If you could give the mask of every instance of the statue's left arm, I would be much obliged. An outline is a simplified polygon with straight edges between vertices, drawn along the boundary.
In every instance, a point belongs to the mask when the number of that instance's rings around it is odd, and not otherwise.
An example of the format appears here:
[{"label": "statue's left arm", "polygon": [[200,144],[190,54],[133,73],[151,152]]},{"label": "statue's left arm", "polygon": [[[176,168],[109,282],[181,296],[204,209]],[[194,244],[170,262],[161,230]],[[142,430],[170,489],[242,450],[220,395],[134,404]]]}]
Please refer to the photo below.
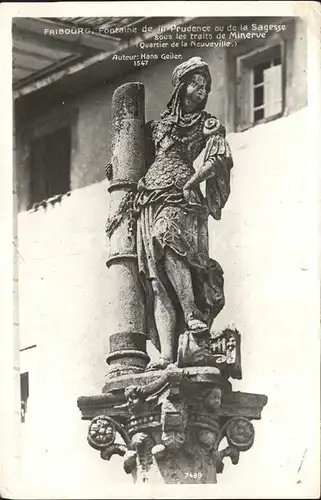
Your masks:
[{"label": "statue's left arm", "polygon": [[204,162],[202,166],[186,183],[183,190],[186,198],[188,192],[199,185],[202,181],[206,181],[206,198],[210,214],[216,219],[220,219],[221,215],[221,210],[225,204],[230,193],[230,171],[233,166],[233,161],[229,145],[225,138],[225,129],[216,118],[210,118],[205,121],[204,130],[204,134],[207,140],[205,149]]}]

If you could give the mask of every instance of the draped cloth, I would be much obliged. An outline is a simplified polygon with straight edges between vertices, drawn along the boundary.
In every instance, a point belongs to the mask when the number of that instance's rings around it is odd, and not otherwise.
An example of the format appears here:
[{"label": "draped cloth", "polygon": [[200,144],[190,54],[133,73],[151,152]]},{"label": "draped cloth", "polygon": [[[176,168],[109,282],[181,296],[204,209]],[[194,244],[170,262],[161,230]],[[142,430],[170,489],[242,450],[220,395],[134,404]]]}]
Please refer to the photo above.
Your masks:
[{"label": "draped cloth", "polygon": [[208,140],[205,152],[204,161],[211,161],[216,175],[206,181],[206,202],[211,216],[217,220],[221,219],[221,213],[227,201],[231,191],[230,182],[230,173],[233,166],[233,162],[230,148],[225,138],[225,132],[222,136],[218,135],[211,136]]},{"label": "draped cloth", "polygon": [[174,192],[168,191],[158,193],[153,202],[148,201],[149,196],[143,193],[140,199],[141,207],[137,227],[137,247],[139,270],[145,290],[147,299],[147,322],[148,336],[157,348],[160,348],[158,335],[154,321],[153,313],[154,301],[151,283],[152,278],[160,280],[168,291],[177,315],[177,322],[176,329],[179,335],[186,328],[182,311],[174,290],[164,268],[164,255],[166,247],[172,249],[178,257],[186,262],[191,272],[196,305],[203,314],[209,325],[224,305],[223,282],[223,271],[219,264],[208,256],[208,249],[207,210],[197,209],[192,209],[181,199],[174,202],[171,198]]},{"label": "draped cloth", "polygon": [[[208,216],[212,215],[216,219],[220,219],[222,210],[230,194],[230,170],[233,164],[229,147],[225,139],[225,130],[218,120],[204,111],[205,100],[200,108],[193,113],[183,116],[180,101],[180,94],[184,81],[180,80],[176,85],[172,96],[160,121],[150,123],[147,130],[147,138],[153,149],[150,166],[144,178],[140,180],[135,201],[135,209],[137,213],[137,248],[139,272],[146,295],[148,336],[159,350],[160,344],[154,318],[154,298],[151,282],[152,278],[159,280],[167,290],[177,315],[176,326],[177,338],[186,328],[183,312],[164,265],[164,256],[167,247],[174,252],[178,258],[183,260],[190,269],[196,306],[203,315],[209,327],[215,317],[224,306],[223,271],[219,263],[209,257],[208,244]],[[193,162],[205,147],[205,160],[212,163],[214,177],[206,181],[206,198],[202,194],[198,186],[194,191],[195,202],[187,203],[183,195],[183,186],[194,173]]]}]

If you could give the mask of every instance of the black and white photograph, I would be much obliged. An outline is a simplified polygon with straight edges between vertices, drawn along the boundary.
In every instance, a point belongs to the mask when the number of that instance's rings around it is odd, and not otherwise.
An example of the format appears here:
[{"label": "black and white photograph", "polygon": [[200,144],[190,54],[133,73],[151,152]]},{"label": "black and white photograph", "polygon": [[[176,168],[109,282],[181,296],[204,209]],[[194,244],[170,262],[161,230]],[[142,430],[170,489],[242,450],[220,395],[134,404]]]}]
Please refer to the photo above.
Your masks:
[{"label": "black and white photograph", "polygon": [[317,498],[320,492],[320,403],[317,187],[320,179],[316,166],[316,122],[311,117],[315,108],[312,93],[316,85],[321,51],[309,54],[321,39],[310,11],[314,2],[168,2],[129,2],[66,4],[56,5],[33,4],[14,9],[10,21],[11,92],[12,126],[5,125],[4,133],[12,138],[13,269],[13,324],[3,354],[7,365],[2,431],[0,488],[3,498],[85,499],[102,498]]}]

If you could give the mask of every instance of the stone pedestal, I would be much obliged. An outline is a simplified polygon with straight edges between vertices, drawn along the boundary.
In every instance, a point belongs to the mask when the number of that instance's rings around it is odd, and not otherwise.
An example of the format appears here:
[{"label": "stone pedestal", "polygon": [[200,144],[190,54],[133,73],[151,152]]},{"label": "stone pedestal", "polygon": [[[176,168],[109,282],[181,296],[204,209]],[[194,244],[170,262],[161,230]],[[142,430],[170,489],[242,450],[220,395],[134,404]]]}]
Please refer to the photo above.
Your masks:
[{"label": "stone pedestal", "polygon": [[[187,484],[216,483],[218,473],[223,472],[223,459],[229,456],[233,464],[237,464],[241,453],[249,449],[254,443],[254,427],[251,420],[260,419],[262,410],[267,401],[267,397],[263,395],[233,392],[230,382],[220,374],[220,368],[201,366],[180,368],[176,365],[170,365],[166,370],[158,372],[146,372],[142,374],[119,377],[110,382],[109,391],[103,395],[78,398],[78,403],[83,419],[91,420],[88,433],[88,442],[94,448],[99,450],[103,459],[108,460],[115,453],[124,456],[124,471],[132,474],[135,482]],[[221,442],[226,437],[227,445],[221,449]]]},{"label": "stone pedestal", "polygon": [[[224,458],[229,457],[233,464],[238,464],[240,453],[249,449],[254,444],[254,427],[251,420],[260,419],[262,410],[267,402],[265,395],[236,392],[232,390],[231,378],[241,378],[240,351],[240,334],[235,330],[227,329],[215,337],[195,338],[191,332],[186,332],[180,336],[177,362],[160,371],[148,371],[143,373],[107,378],[102,395],[79,397],[78,404],[84,420],[91,420],[88,433],[88,444],[100,451],[102,459],[109,460],[114,453],[124,456],[124,471],[133,474],[134,482],[160,482],[180,484],[216,483],[218,474],[222,472]],[[225,437],[227,445],[222,447]]]}]

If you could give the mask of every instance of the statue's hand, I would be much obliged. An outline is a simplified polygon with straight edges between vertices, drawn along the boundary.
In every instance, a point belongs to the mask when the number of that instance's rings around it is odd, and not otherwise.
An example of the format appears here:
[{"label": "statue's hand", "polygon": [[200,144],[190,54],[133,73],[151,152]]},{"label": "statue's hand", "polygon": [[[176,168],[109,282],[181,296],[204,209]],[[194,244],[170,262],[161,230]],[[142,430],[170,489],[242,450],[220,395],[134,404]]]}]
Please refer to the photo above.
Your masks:
[{"label": "statue's hand", "polygon": [[200,201],[195,191],[185,185],[183,188],[183,194],[184,198],[189,205],[200,205]]}]

